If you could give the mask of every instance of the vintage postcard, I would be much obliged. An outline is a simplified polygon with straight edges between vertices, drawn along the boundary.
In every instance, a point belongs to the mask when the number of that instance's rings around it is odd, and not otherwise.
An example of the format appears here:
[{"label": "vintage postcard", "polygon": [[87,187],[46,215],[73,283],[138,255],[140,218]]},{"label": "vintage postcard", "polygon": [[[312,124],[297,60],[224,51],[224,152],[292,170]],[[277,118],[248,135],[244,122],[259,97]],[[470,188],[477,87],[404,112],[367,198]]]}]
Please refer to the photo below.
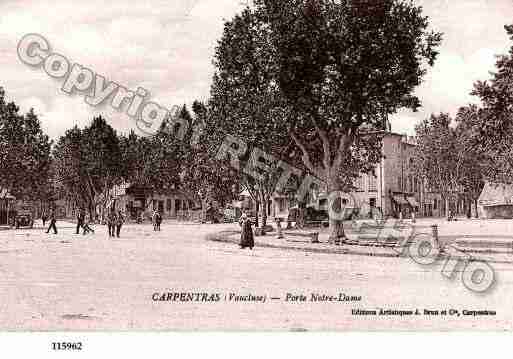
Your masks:
[{"label": "vintage postcard", "polygon": [[[513,131],[513,1],[507,0],[217,0],[131,1],[2,0],[0,8],[0,332],[231,331],[509,331],[513,329]],[[53,351],[82,351],[81,341],[52,342]]]}]

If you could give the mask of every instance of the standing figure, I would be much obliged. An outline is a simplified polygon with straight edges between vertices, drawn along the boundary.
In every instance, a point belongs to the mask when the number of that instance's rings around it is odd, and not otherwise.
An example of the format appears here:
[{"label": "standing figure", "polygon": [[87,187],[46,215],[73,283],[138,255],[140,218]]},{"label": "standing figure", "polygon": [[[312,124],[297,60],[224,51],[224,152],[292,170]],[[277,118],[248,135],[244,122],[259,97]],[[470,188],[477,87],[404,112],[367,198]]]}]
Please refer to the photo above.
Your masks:
[{"label": "standing figure", "polygon": [[56,221],[56,217],[54,208],[50,210],[49,218],[48,218],[50,222],[49,226],[46,232],[48,234],[51,228],[52,230],[53,228],[54,234],[57,234]]},{"label": "standing figure", "polygon": [[120,234],[121,228],[125,221],[124,216],[121,210],[119,210],[117,215],[116,224],[116,235],[118,239],[120,236]]},{"label": "standing figure", "polygon": [[108,215],[107,220],[108,229],[109,233],[109,237],[115,237],[115,231],[117,220],[116,212],[113,210],[111,210]]},{"label": "standing figure", "polygon": [[43,211],[41,218],[42,219],[43,227],[45,227],[46,223],[47,219],[48,221],[48,216],[46,212],[47,211]]},{"label": "standing figure", "polygon": [[162,222],[162,217],[159,211],[156,211],[155,218],[156,230],[159,231],[160,231],[160,226]]},{"label": "standing figure", "polygon": [[92,222],[92,216],[86,217],[83,224],[83,235],[85,235],[91,232],[94,234],[94,230],[88,225]]},{"label": "standing figure", "polygon": [[158,230],[157,229],[156,219],[157,215],[157,211],[155,210],[154,210],[151,217],[152,222],[154,231]]},{"label": "standing figure", "polygon": [[76,234],[79,234],[80,230],[84,225],[85,217],[85,212],[81,207],[77,213],[77,219]]},{"label": "standing figure", "polygon": [[241,234],[240,247],[243,249],[247,247],[251,249],[253,249],[254,245],[254,239],[251,220],[247,217],[246,213],[243,213],[240,218],[239,220],[239,224],[241,227]]}]

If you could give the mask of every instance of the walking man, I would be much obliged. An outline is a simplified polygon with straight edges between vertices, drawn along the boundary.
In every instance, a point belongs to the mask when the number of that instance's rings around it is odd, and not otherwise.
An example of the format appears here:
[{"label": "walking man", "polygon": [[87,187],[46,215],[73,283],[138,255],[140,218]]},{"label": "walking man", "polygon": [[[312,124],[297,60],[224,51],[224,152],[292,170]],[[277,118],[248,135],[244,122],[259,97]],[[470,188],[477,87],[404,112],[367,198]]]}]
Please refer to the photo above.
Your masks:
[{"label": "walking man", "polygon": [[79,234],[80,230],[84,225],[85,215],[85,211],[81,208],[80,208],[77,213],[77,219],[76,234]]},{"label": "walking man", "polygon": [[56,233],[57,235],[56,221],[56,217],[54,208],[50,210],[49,218],[48,218],[50,222],[49,226],[46,232],[48,234],[51,229],[53,229],[55,235]]},{"label": "walking man", "polygon": [[121,210],[119,210],[117,215],[116,226],[116,235],[118,239],[120,236],[120,232],[121,228],[124,223],[124,216]]},{"label": "walking man", "polygon": [[162,217],[159,211],[156,211],[155,218],[155,223],[157,232],[158,231],[160,231],[160,226],[162,221]]},{"label": "walking man", "polygon": [[107,218],[108,232],[109,230],[109,237],[115,237],[115,232],[117,219],[116,212],[112,209],[109,214]]}]

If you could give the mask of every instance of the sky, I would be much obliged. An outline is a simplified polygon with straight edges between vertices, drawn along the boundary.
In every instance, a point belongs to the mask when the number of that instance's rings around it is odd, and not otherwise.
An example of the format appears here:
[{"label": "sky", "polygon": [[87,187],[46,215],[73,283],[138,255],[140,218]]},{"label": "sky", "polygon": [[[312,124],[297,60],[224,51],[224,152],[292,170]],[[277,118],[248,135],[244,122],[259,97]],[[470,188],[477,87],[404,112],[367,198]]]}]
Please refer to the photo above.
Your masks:
[{"label": "sky", "polygon": [[[49,42],[53,51],[61,54],[74,63],[78,63],[129,89],[142,87],[150,92],[152,101],[167,107],[207,99],[214,70],[212,58],[216,44],[222,33],[224,21],[232,18],[246,4],[245,0],[149,0],[145,1],[99,0],[76,1],[62,0],[0,0],[0,84],[6,91],[9,100],[14,100],[24,113],[32,106],[40,118],[43,128],[54,139],[75,125],[82,127],[88,124],[94,115],[104,114],[115,128],[124,133],[136,128],[135,122],[124,113],[114,110],[108,106],[93,107],[85,103],[82,94],[68,95],[61,90],[62,80],[51,78],[40,68],[33,68],[21,62],[17,55],[17,44],[26,33],[42,34]],[[392,130],[413,135],[415,124],[432,113],[447,112],[454,115],[460,106],[479,101],[470,95],[473,82],[490,78],[489,72],[494,70],[495,55],[506,53],[512,44],[507,37],[503,25],[513,22],[513,0],[415,0],[430,18],[433,29],[444,33],[444,39],[436,65],[429,70],[424,82],[416,91],[424,106],[417,112],[401,111],[391,118]]]}]

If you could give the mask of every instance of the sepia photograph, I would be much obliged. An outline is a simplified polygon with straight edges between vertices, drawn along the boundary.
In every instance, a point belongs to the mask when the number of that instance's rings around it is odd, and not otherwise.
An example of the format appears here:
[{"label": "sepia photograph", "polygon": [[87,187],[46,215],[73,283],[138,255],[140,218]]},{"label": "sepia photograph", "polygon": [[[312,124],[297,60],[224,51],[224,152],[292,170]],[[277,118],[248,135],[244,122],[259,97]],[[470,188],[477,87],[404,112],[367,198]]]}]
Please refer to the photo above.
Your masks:
[{"label": "sepia photograph", "polygon": [[[0,15],[0,332],[88,332],[507,332],[513,330],[513,127],[513,2],[509,0],[163,0],[136,1],[1,0]],[[57,340],[47,343],[50,352],[83,351],[87,345],[81,340]]]}]

